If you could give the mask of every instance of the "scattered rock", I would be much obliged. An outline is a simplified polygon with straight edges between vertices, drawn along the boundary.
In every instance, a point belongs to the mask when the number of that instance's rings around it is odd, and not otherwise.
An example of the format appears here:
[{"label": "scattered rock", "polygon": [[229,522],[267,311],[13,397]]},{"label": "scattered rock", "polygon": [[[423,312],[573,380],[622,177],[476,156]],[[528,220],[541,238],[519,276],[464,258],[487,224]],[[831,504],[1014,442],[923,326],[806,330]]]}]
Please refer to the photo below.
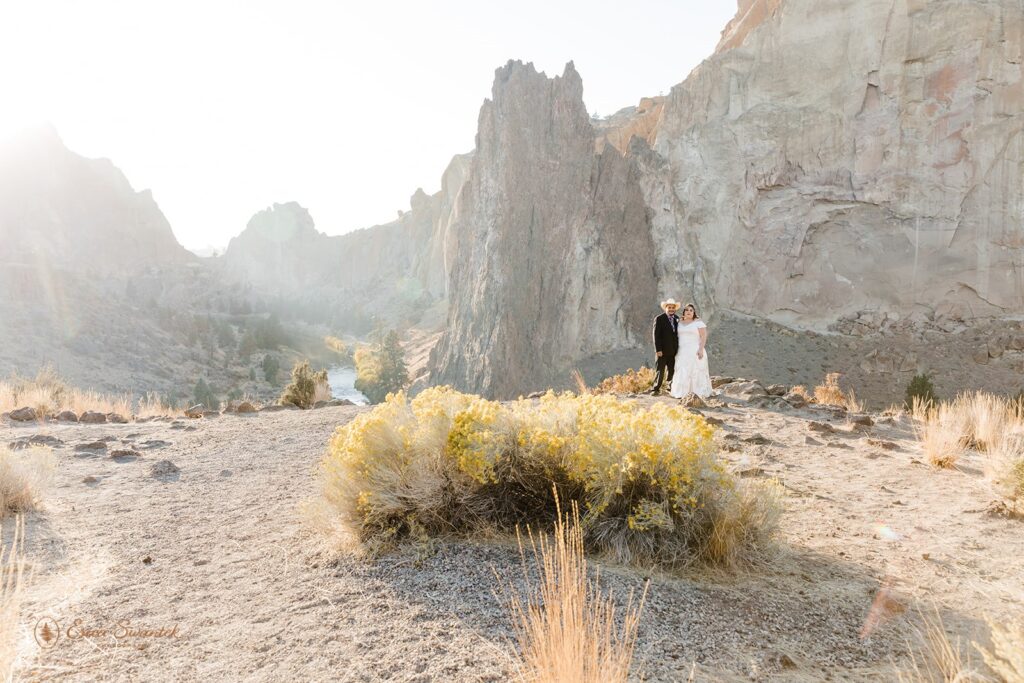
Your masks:
[{"label": "scattered rock", "polygon": [[125,460],[138,458],[142,455],[136,450],[132,449],[117,449],[110,452],[110,457],[116,460]]},{"label": "scattered rock", "polygon": [[171,444],[168,442],[161,440],[148,440],[142,443],[137,447],[144,449],[149,449],[165,447]]},{"label": "scattered rock", "polygon": [[717,389],[725,384],[729,384],[738,380],[732,377],[718,376],[712,376],[711,378],[712,388]]},{"label": "scattered rock", "polygon": [[823,445],[823,442],[817,440],[810,436],[805,436],[805,445],[819,446]]},{"label": "scattered rock", "polygon": [[185,410],[185,416],[192,419],[196,419],[202,417],[204,412],[204,406],[200,404],[197,404]]},{"label": "scattered rock", "polygon": [[142,559],[142,563],[147,565],[151,564],[153,560],[152,560],[151,556],[148,555],[143,558]]},{"label": "scattered rock", "polygon": [[203,410],[202,413],[202,417],[206,418],[219,417],[220,415],[219,411],[211,410]]},{"label": "scattered rock", "polygon": [[106,413],[106,418],[109,423],[120,424],[124,424],[128,423],[128,419],[120,414],[114,413]]},{"label": "scattered rock", "polygon": [[105,424],[107,421],[107,417],[105,414],[91,411],[85,411],[79,418],[79,422],[86,424]]},{"label": "scattered rock", "polygon": [[721,386],[722,390],[726,395],[731,396],[748,399],[755,396],[764,396],[768,395],[763,385],[756,381],[736,381]]},{"label": "scattered rock", "polygon": [[830,434],[835,432],[835,429],[829,424],[817,421],[810,421],[807,428],[811,431],[821,433],[826,433]]},{"label": "scattered rock", "polygon": [[771,440],[759,433],[753,435],[742,440],[745,442],[757,445],[768,445],[773,443]]},{"label": "scattered rock", "polygon": [[680,404],[686,407],[699,409],[708,407],[705,401],[695,394],[690,394],[679,400]]},{"label": "scattered rock", "polygon": [[705,421],[709,424],[716,426],[723,426],[725,423],[725,421],[719,418],[712,416],[704,416]]},{"label": "scattered rock", "polygon": [[158,478],[170,476],[179,473],[180,469],[175,464],[169,460],[164,459],[152,464],[150,469],[151,475]]},{"label": "scattered rock", "polygon": [[536,391],[529,394],[528,394],[526,398],[531,399],[536,399],[541,398],[544,394],[545,392],[540,391]]},{"label": "scattered rock", "polygon": [[27,407],[23,407],[10,412],[9,416],[12,420],[25,422],[37,420],[37,415],[34,409]]},{"label": "scattered rock", "polygon": [[89,484],[94,484],[99,482],[98,478],[92,475],[88,475],[82,479],[82,483]]},{"label": "scattered rock", "polygon": [[781,384],[773,384],[766,387],[766,390],[769,395],[783,397],[787,394],[788,390],[786,386]]},{"label": "scattered rock", "polygon": [[107,451],[107,444],[103,441],[95,441],[76,445],[74,449],[76,451]]},{"label": "scattered rock", "polygon": [[841,442],[830,442],[825,445],[829,448],[842,449],[852,449],[852,446]]},{"label": "scattered rock", "polygon": [[219,476],[222,477],[228,477],[232,476],[233,472],[229,469],[224,469],[220,471]]},{"label": "scattered rock", "polygon": [[737,470],[737,474],[741,477],[746,478],[752,477],[761,476],[765,474],[765,470],[758,466],[751,466],[746,468]]},{"label": "scattered rock", "polygon": [[236,408],[235,412],[239,414],[247,414],[256,413],[257,409],[252,403],[247,401],[242,401]]},{"label": "scattered rock", "polygon": [[57,420],[63,422],[72,422],[76,423],[80,420],[74,412],[67,410],[60,412],[56,417]]},{"label": "scattered rock", "polygon": [[804,408],[808,403],[807,398],[802,393],[789,391],[783,397],[787,402],[795,408]]},{"label": "scattered rock", "polygon": [[19,450],[35,446],[40,446],[59,447],[63,445],[63,441],[53,436],[36,434],[31,436],[13,441],[9,443],[10,450]]},{"label": "scattered rock", "polygon": [[855,415],[849,417],[853,424],[861,426],[865,426],[869,427],[875,424],[873,419],[869,415],[863,414]]},{"label": "scattered rock", "polygon": [[891,451],[899,450],[899,445],[891,441],[870,438],[866,442],[870,445]]}]

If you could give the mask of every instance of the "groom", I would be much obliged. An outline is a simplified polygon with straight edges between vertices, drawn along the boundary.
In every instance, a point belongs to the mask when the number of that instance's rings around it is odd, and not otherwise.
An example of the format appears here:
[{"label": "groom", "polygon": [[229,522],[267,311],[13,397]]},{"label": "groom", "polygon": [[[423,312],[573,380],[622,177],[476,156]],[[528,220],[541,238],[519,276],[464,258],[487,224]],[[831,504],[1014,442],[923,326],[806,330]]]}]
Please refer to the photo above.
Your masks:
[{"label": "groom", "polygon": [[676,313],[680,304],[671,298],[661,303],[664,313],[655,318],[653,332],[653,338],[657,360],[657,366],[655,382],[650,392],[653,395],[659,395],[667,371],[667,384],[671,387],[675,366],[675,359],[678,348],[678,338],[677,334],[679,319]]}]

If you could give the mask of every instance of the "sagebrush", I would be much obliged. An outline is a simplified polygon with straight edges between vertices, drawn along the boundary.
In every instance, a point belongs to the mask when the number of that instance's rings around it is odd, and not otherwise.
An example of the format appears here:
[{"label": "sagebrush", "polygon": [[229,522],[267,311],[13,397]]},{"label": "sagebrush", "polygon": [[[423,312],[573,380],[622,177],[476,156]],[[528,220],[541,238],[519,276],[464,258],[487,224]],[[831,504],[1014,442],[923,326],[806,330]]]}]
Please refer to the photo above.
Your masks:
[{"label": "sagebrush", "polygon": [[717,457],[712,428],[703,418],[679,407],[661,404],[649,408],[610,396],[549,393],[536,402],[525,400],[502,404],[442,387],[428,389],[410,401],[401,392],[336,431],[323,465],[323,497],[345,526],[364,546],[373,549],[412,534],[470,533],[497,530],[511,533],[520,525],[549,529],[558,519],[553,488],[565,503],[580,505],[581,525],[588,551],[603,553],[620,562],[676,568],[698,563],[734,564],[752,560],[774,534],[779,506],[773,487],[737,479]]},{"label": "sagebrush", "polygon": [[290,384],[284,389],[279,402],[283,405],[292,405],[305,409],[311,408],[316,402],[331,399],[327,370],[313,371],[308,361],[302,361],[293,367]]},{"label": "sagebrush", "polygon": [[606,378],[595,387],[593,391],[599,394],[632,394],[641,393],[652,388],[655,378],[655,373],[653,369],[647,367],[643,367],[638,370],[630,368],[624,373]]}]

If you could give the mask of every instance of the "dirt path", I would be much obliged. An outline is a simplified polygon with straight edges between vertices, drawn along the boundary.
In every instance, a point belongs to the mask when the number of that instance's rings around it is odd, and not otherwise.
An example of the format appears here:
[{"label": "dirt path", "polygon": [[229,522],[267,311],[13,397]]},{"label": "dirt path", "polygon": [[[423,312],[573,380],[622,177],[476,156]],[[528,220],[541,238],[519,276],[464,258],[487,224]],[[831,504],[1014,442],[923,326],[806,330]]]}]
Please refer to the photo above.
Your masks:
[{"label": "dirt path", "polygon": [[[501,681],[510,675],[508,620],[494,598],[493,571],[515,577],[519,554],[504,546],[441,542],[433,552],[410,549],[371,564],[349,559],[328,562],[301,521],[299,505],[314,493],[313,471],[334,428],[358,413],[359,407],[163,423],[90,426],[0,427],[0,442],[40,433],[59,438],[57,482],[44,511],[29,517],[26,549],[35,573],[23,615],[22,680],[302,680]],[[754,575],[713,579],[653,577],[637,653],[640,675],[647,680],[684,680],[696,660],[699,680],[820,680],[890,680],[889,660],[899,655],[905,633],[898,615],[863,640],[860,636],[870,605],[885,580],[901,599],[935,599],[948,626],[976,635],[982,614],[1005,615],[1022,608],[1023,525],[982,511],[992,497],[972,460],[960,471],[940,472],[920,463],[905,424],[877,425],[864,434],[835,419],[836,434],[811,433],[807,420],[828,418],[820,413],[775,413],[738,406],[708,412],[724,419],[723,445],[744,476],[778,478],[787,492],[781,554],[766,571]],[[621,598],[644,581],[636,572],[606,567],[603,582]],[[51,647],[39,648],[31,632],[42,617],[57,621],[63,636]],[[115,638],[119,622],[133,627],[173,633]],[[108,437],[106,454],[75,452],[74,446]],[[156,477],[151,468],[158,460],[172,461],[180,472]],[[113,459],[108,453],[131,444],[142,456]]]}]

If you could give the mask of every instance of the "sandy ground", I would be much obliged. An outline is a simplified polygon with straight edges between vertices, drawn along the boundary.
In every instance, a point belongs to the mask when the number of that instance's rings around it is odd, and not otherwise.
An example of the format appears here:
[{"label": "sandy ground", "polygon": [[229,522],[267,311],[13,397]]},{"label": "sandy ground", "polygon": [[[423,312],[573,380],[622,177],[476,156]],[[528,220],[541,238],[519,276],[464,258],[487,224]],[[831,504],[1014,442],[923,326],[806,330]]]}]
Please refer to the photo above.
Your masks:
[{"label": "sandy ground", "polygon": [[[508,544],[441,542],[432,548],[411,548],[373,562],[329,557],[301,521],[300,504],[316,492],[315,469],[331,432],[365,408],[340,407],[187,421],[98,426],[0,425],[2,443],[42,433],[59,439],[57,481],[43,511],[29,515],[26,550],[33,572],[21,621],[20,680],[190,680],[503,681],[512,673],[509,621],[494,595],[495,575],[518,576],[518,552]],[[778,555],[760,572],[726,576],[651,577],[636,659],[637,680],[684,680],[695,666],[695,680],[892,680],[891,660],[901,658],[914,604],[935,605],[948,627],[971,638],[984,633],[982,615],[1001,617],[1022,610],[1024,523],[986,513],[993,496],[974,457],[957,470],[940,471],[924,464],[905,422],[880,423],[863,432],[825,411],[772,412],[738,402],[704,412],[721,420],[724,454],[744,476],[777,478],[787,492]],[[602,582],[621,598],[643,586],[645,575],[625,568],[603,567]],[[882,585],[890,585],[889,616],[864,639],[860,635]],[[34,635],[43,618],[55,621],[62,637],[42,648]],[[107,438],[107,453],[75,452],[75,446]],[[120,638],[119,623],[166,634],[139,633]],[[165,459],[181,471],[157,476],[152,468]],[[810,420],[832,423],[834,434],[809,431]],[[140,457],[111,457],[110,451],[132,445]]]}]

